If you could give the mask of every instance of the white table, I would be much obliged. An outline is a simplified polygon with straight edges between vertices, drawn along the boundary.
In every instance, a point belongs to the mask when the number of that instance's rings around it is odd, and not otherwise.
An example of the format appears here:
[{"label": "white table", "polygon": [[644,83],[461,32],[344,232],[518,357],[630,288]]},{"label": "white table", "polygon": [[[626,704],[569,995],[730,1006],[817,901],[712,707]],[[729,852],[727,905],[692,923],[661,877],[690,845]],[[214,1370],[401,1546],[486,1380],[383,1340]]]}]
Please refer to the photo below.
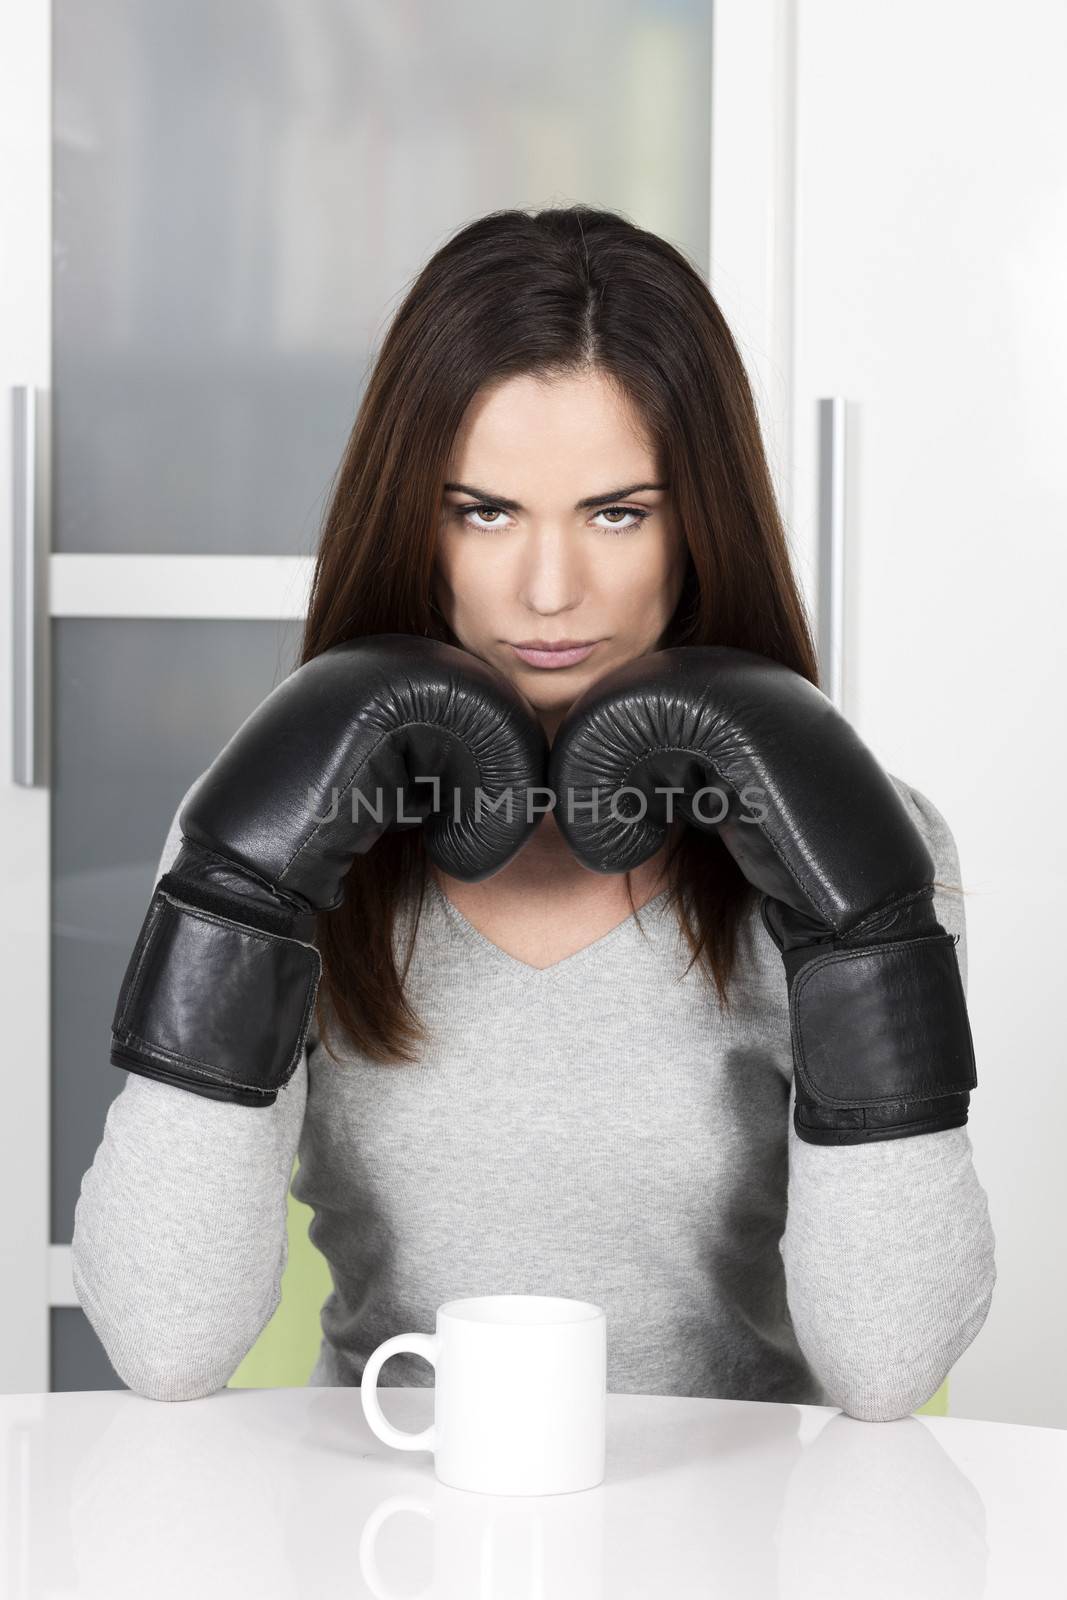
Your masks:
[{"label": "white table", "polygon": [[[1067,1431],[928,1416],[887,1424],[859,1423],[830,1408],[669,1397],[608,1396],[607,1478],[596,1490],[542,1498],[475,1496],[438,1484],[429,1453],[391,1451],[367,1430],[357,1389],[305,1389],[229,1390],[198,1402],[153,1402],[126,1391],[0,1396],[0,1591],[6,1600],[90,1595],[105,1600],[200,1600],[460,1597],[464,1600],[762,1600],[766,1597],[920,1600],[1062,1600],[1067,1593]],[[384,1388],[383,1409],[397,1425],[417,1430],[432,1420],[433,1391],[427,1388]]]}]

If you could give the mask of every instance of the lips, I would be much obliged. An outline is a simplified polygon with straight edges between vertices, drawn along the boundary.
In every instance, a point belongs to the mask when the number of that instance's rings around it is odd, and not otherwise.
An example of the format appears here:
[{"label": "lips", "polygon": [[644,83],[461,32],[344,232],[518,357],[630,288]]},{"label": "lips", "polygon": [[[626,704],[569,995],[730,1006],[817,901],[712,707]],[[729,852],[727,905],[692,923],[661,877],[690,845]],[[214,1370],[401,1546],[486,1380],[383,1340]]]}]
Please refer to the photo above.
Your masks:
[{"label": "lips", "polygon": [[515,647],[548,651],[554,651],[585,647],[597,641],[583,640],[575,638],[563,638],[556,640],[551,640],[539,638],[533,638],[525,640],[512,642]]},{"label": "lips", "polygon": [[573,665],[585,659],[600,641],[561,641],[554,643],[542,641],[530,641],[520,644],[512,643],[511,648],[517,657],[528,665],[540,668],[559,668]]}]

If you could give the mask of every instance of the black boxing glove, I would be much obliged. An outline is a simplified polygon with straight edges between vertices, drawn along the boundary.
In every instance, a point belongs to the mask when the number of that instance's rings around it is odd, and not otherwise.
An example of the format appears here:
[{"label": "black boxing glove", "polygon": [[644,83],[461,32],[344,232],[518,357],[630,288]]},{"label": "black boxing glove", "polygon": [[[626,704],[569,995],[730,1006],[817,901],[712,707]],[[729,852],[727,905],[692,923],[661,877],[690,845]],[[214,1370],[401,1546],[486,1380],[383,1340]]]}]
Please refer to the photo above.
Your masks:
[{"label": "black boxing glove", "polygon": [[762,922],[783,956],[788,991],[796,1094],[793,1124],[800,1139],[816,1144],[853,1144],[910,1136],[965,1124],[977,1070],[954,940],[938,922],[932,905],[934,862],[891,779],[829,699],[803,676],[753,652],[725,647],[677,647],[636,658],[598,680],[571,706],[552,743],[548,776],[558,825],[579,860],[594,870],[616,874],[639,865],[664,845],[673,810],[691,825],[716,831],[761,898]]},{"label": "black boxing glove", "polygon": [[444,871],[469,882],[488,878],[518,852],[539,820],[528,804],[528,791],[544,783],[548,742],[532,708],[518,690],[482,660],[459,648],[422,637],[395,634],[346,640],[295,670],[244,722],[197,784],[180,812],[182,843],[173,864],[156,886],[121,986],[112,1026],[111,1064],[205,1096],[247,1106],[269,1106],[297,1068],[310,1022],[322,965],[314,939],[315,913],[342,904],[344,879],[354,857],[369,850],[387,829],[422,823],[427,852]]}]

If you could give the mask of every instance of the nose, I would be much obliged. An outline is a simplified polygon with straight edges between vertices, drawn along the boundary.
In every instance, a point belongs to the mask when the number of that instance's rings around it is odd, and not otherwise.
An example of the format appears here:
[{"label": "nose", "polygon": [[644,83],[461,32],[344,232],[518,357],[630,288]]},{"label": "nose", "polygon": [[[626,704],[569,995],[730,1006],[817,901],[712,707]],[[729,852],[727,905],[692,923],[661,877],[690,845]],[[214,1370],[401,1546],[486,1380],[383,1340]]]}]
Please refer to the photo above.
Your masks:
[{"label": "nose", "polygon": [[525,607],[538,615],[549,616],[573,610],[581,601],[587,589],[587,576],[577,540],[568,528],[556,522],[545,522],[531,528],[524,543],[520,561],[518,598]]}]

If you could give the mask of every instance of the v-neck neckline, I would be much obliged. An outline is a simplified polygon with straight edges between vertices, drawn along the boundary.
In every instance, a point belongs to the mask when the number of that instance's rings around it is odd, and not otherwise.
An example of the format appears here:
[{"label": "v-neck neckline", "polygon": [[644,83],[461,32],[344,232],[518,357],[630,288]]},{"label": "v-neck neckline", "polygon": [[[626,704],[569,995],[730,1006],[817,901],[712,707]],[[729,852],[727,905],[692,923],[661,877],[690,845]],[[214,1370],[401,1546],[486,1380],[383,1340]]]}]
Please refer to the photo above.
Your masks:
[{"label": "v-neck neckline", "polygon": [[[513,956],[494,943],[478,930],[453,902],[431,872],[427,876],[431,891],[438,899],[446,915],[460,934],[468,941],[486,953],[491,959],[515,973],[535,979],[544,979],[572,969],[584,961],[601,952],[613,941],[618,939],[635,921],[633,912],[602,935],[577,951],[545,967],[536,967]],[[669,886],[638,907],[638,913],[654,910],[670,893]]]}]

